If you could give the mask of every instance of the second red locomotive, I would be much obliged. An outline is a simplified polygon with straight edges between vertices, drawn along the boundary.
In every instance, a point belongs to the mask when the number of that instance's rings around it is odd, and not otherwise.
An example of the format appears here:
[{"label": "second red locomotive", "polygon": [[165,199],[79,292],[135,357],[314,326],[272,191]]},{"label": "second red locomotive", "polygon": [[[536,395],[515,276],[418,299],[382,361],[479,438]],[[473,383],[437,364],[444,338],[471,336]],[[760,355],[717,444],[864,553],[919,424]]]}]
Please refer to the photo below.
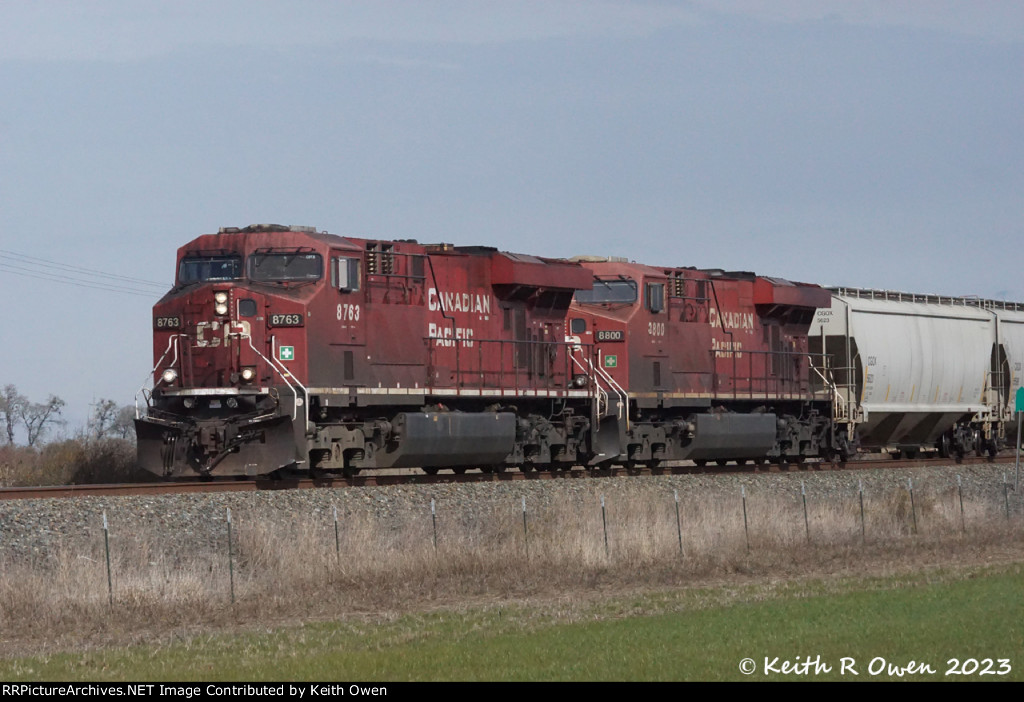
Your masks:
[{"label": "second red locomotive", "polygon": [[154,307],[154,386],[146,395],[147,411],[137,422],[140,466],[165,477],[264,474],[283,469],[353,473],[370,468],[420,467],[431,473],[441,468],[546,469],[683,460],[796,459],[847,450],[846,437],[835,436],[828,420],[831,396],[808,353],[807,332],[816,308],[829,306],[830,293],[818,287],[740,273],[656,267],[612,260],[556,260],[489,249],[339,237],[304,227],[257,225],[201,236],[178,250],[176,286]]}]

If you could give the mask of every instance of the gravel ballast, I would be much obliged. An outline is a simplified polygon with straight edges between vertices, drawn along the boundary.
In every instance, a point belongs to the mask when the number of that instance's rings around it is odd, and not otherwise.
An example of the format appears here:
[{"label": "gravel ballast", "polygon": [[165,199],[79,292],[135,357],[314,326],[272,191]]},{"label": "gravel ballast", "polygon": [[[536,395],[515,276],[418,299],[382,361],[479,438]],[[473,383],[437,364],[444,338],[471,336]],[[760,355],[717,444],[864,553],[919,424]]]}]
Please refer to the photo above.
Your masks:
[{"label": "gravel ballast", "polygon": [[1008,504],[1010,520],[1023,518],[1020,496],[1013,491],[1013,465],[952,466],[909,469],[706,474],[600,479],[575,478],[393,486],[208,493],[192,493],[137,497],[87,497],[0,501],[0,561],[12,562],[45,559],[60,549],[92,551],[103,542],[103,513],[107,516],[111,539],[141,534],[160,539],[160,548],[175,556],[223,548],[228,509],[243,519],[271,519],[282,523],[300,516],[322,518],[329,525],[336,507],[340,522],[354,515],[376,518],[384,525],[419,518],[429,521],[432,499],[440,524],[470,524],[499,510],[519,509],[524,497],[530,513],[541,513],[550,502],[569,500],[599,510],[602,496],[609,505],[626,498],[663,496],[670,503],[676,491],[684,501],[740,501],[743,494],[751,505],[767,496],[800,504],[802,487],[809,501],[856,501],[861,485],[867,498],[909,490],[908,479],[919,500],[937,496],[956,500],[959,481],[965,501],[982,504],[996,516],[1004,516]]}]

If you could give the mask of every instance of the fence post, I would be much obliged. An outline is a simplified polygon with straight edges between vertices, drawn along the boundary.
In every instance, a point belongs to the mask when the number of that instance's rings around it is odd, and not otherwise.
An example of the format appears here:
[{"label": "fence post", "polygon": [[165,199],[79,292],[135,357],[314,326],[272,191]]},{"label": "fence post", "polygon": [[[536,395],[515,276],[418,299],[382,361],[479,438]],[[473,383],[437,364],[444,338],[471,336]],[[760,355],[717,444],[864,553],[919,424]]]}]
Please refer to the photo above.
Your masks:
[{"label": "fence post", "polygon": [[913,531],[915,535],[918,533],[918,529],[916,517],[916,508],[914,499],[914,495],[912,483],[912,478],[908,478],[908,489],[910,494],[910,498],[912,507]]},{"label": "fence post", "polygon": [[862,546],[866,545],[866,537],[865,516],[864,511],[863,488],[862,480],[859,479],[859,492],[860,512],[862,532]]},{"label": "fence post", "polygon": [[601,504],[602,519],[604,536],[604,542],[606,554],[606,559],[609,555],[608,535],[605,502],[605,498],[602,494],[600,498]]},{"label": "fence post", "polygon": [[108,601],[111,608],[113,607],[112,590],[112,577],[110,556],[109,543],[109,533],[107,516],[104,509],[102,517],[104,536],[106,565],[108,584]]},{"label": "fence post", "polygon": [[681,526],[679,502],[678,491],[676,488],[674,492],[675,509],[678,541],[680,556],[683,556],[683,549],[681,533]]},{"label": "fence post", "polygon": [[235,596],[233,576],[233,559],[232,536],[232,521],[230,507],[226,508],[227,520],[228,549],[229,563],[230,593],[232,606],[235,604]]},{"label": "fence post", "polygon": [[1003,476],[1004,498],[1005,511],[1006,515],[1006,520],[1009,521],[1010,515],[1009,505],[1008,498],[1008,485],[1007,476],[1004,470]]},{"label": "fence post", "polygon": [[333,507],[334,528],[336,547],[336,556],[338,561],[340,562],[340,539],[339,534],[338,513],[336,505],[332,505]]},{"label": "fence post", "polygon": [[959,502],[961,517],[962,533],[966,533],[965,522],[965,518],[963,502],[962,489],[962,484],[961,475],[957,475],[958,490]]},{"label": "fence post", "polygon": [[433,532],[433,546],[436,553],[437,547],[437,537],[436,514],[436,510],[435,501],[433,497],[431,500],[431,512]]},{"label": "fence post", "polygon": [[741,485],[741,493],[743,512],[744,528],[747,552],[749,553],[750,549],[748,522],[746,505],[745,486]]},{"label": "fence post", "polygon": [[802,498],[805,523],[806,538],[808,543],[810,543],[809,523],[807,505],[805,485],[804,481],[801,481],[801,492]]},{"label": "fence post", "polygon": [[522,496],[522,515],[524,536],[525,550],[527,559],[529,559],[529,548],[527,524],[527,513],[525,496]]}]

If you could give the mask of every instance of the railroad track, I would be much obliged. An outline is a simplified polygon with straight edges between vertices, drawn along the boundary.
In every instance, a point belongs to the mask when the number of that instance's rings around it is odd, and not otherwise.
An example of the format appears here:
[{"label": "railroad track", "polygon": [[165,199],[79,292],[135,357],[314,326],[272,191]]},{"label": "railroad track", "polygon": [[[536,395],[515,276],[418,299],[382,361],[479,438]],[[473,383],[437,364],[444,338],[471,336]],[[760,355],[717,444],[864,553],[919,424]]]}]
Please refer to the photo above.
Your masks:
[{"label": "railroad track", "polygon": [[784,467],[772,464],[754,466],[737,464],[697,466],[689,464],[659,467],[616,468],[590,471],[580,470],[485,473],[477,472],[459,474],[449,473],[433,475],[421,474],[398,475],[394,474],[369,474],[346,478],[338,476],[322,477],[287,477],[279,479],[257,479],[85,485],[0,488],[0,500],[97,496],[134,496],[168,494],[278,490],[396,485],[426,485],[440,483],[463,483],[529,480],[565,480],[610,477],[688,474],[696,473],[715,474],[833,470],[880,470],[902,468],[925,468],[954,463],[961,465],[1013,464],[1016,456],[1008,454],[994,457],[965,457],[961,459],[938,458],[894,459],[882,456],[835,464],[822,461],[792,463]]}]

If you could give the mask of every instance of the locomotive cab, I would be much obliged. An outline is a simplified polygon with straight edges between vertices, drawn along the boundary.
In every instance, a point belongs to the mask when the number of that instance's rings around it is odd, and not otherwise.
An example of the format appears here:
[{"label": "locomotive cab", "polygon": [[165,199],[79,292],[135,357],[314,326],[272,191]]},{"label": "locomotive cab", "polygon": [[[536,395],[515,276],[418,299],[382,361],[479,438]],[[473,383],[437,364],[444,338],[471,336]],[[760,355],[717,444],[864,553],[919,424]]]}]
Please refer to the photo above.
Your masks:
[{"label": "locomotive cab", "polygon": [[136,421],[140,466],[166,477],[211,474],[214,470],[253,475],[303,461],[296,439],[305,435],[308,425],[305,384],[308,373],[306,325],[317,305],[310,304],[324,292],[327,250],[308,238],[313,228],[263,225],[241,229],[223,229],[216,235],[205,235],[179,250],[176,285],[154,308],[154,368],[152,390],[144,392],[148,411]]}]

